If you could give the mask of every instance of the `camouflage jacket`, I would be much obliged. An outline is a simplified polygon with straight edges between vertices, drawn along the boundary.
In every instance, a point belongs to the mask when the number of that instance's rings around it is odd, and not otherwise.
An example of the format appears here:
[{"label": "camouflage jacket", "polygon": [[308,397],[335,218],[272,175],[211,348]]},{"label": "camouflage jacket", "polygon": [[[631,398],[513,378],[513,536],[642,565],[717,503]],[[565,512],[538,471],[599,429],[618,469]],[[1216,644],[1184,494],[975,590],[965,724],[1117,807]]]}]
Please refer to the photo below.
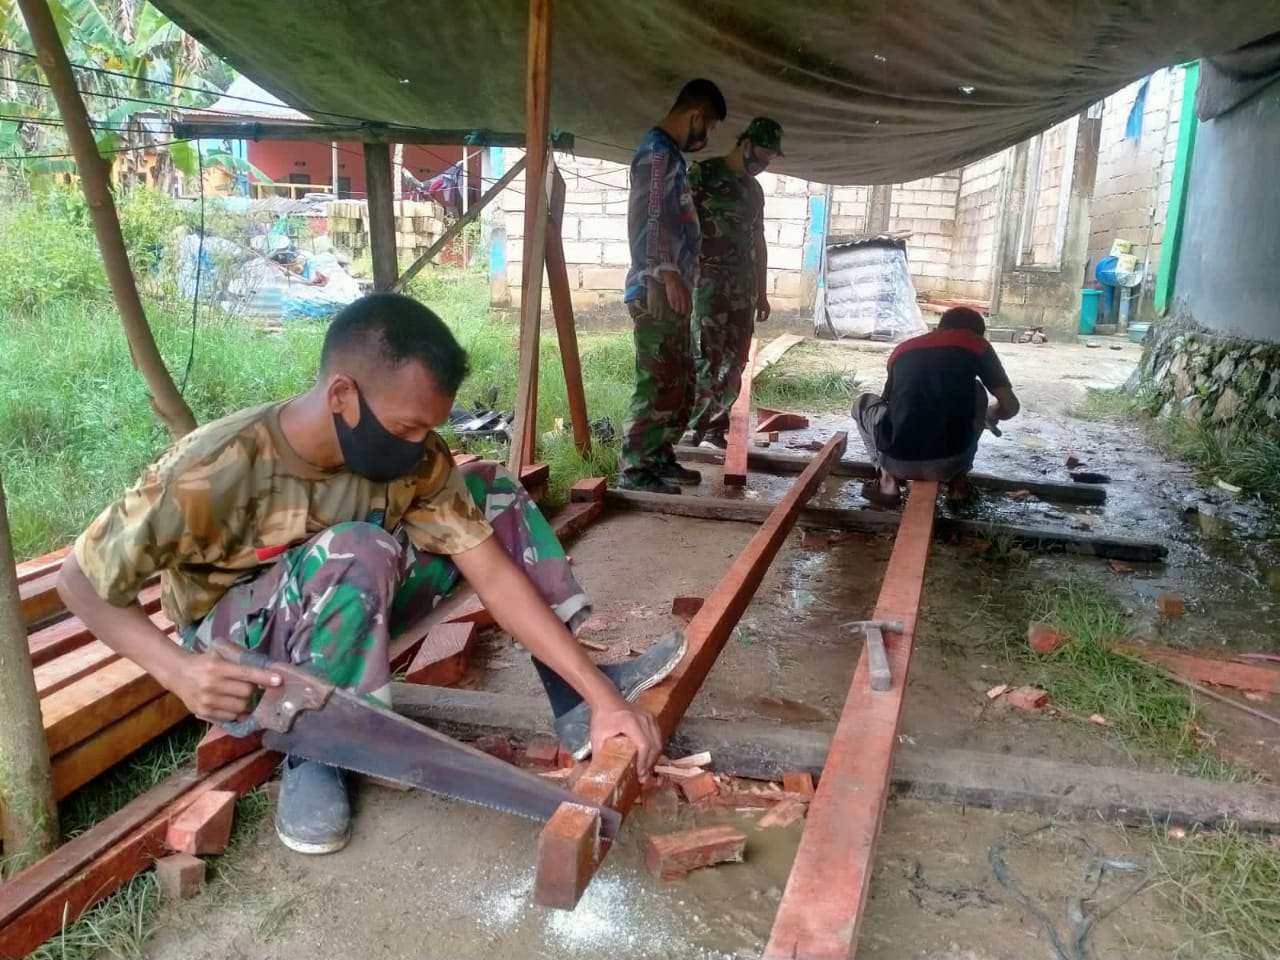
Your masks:
[{"label": "camouflage jacket", "polygon": [[717,294],[740,306],[749,307],[754,303],[756,292],[755,264],[757,243],[764,244],[764,193],[755,177],[739,177],[722,156],[693,164],[690,170],[690,184],[702,231],[700,273],[702,284],[714,284]]}]

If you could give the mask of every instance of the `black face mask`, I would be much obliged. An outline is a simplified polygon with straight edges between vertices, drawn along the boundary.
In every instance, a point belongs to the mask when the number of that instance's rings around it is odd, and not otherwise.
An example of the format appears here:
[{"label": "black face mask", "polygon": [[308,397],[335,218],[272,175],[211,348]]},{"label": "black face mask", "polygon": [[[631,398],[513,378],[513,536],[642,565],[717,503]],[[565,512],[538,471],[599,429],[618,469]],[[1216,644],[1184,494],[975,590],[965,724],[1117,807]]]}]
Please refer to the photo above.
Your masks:
[{"label": "black face mask", "polygon": [[751,150],[744,155],[744,167],[748,174],[753,177],[765,171],[769,165],[769,161],[761,160],[757,155],[753,146]]},{"label": "black face mask", "polygon": [[333,416],[340,448],[348,471],[374,482],[385,483],[409,476],[424,458],[426,451],[426,443],[407,441],[389,432],[368,407],[357,384],[356,389],[360,417],[355,427],[349,426],[339,413]]},{"label": "black face mask", "polygon": [[705,124],[697,133],[691,125],[690,130],[683,147],[683,151],[690,153],[697,152],[701,150],[706,146],[709,134]]}]

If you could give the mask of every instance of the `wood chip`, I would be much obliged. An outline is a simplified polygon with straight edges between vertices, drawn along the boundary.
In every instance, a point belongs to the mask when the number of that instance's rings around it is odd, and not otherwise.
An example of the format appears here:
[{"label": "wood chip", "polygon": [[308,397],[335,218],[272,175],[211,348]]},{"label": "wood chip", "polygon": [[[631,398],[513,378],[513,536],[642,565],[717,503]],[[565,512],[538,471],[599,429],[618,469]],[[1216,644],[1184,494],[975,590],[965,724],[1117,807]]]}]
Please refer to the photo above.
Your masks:
[{"label": "wood chip", "polygon": [[1101,726],[1109,726],[1111,722],[1103,715],[1094,713],[1089,717],[1089,721],[1094,724]]},{"label": "wood chip", "polygon": [[610,648],[608,645],[580,637],[578,637],[578,643],[582,646],[588,649],[599,652],[607,652]]},{"label": "wood chip", "polygon": [[1134,569],[1131,565],[1111,558],[1107,563],[1108,568],[1114,573],[1119,574],[1133,573]]},{"label": "wood chip", "polygon": [[669,777],[675,780],[691,780],[703,775],[706,772],[699,768],[694,768],[682,767],[671,765],[656,765],[653,769],[656,774]]},{"label": "wood chip", "polygon": [[491,659],[480,664],[484,669],[494,671],[507,669],[513,666],[512,662],[501,659]]},{"label": "wood chip", "polygon": [[786,800],[764,814],[757,824],[757,829],[766,829],[776,827],[786,827],[805,817],[807,807],[805,803],[799,800]]},{"label": "wood chip", "polygon": [[670,766],[685,768],[700,768],[708,765],[712,762],[712,757],[710,753],[706,751],[699,753],[670,761]]},{"label": "wood chip", "polygon": [[986,691],[986,695],[989,699],[993,700],[998,698],[1005,694],[1011,687],[1007,684],[999,684]]}]

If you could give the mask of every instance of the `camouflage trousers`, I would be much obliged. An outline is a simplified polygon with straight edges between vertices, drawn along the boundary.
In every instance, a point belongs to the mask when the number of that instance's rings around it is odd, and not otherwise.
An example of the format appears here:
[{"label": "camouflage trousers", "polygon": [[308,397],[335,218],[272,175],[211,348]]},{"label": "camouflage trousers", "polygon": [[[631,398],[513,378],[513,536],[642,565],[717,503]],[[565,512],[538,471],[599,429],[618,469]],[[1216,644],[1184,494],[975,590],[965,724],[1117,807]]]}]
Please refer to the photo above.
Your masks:
[{"label": "camouflage trousers", "polygon": [[[385,704],[390,702],[389,642],[403,629],[438,605],[458,584],[461,574],[449,558],[423,552],[372,522],[339,523],[289,551],[255,578],[232,587],[194,630],[184,631],[184,643],[193,650],[205,650],[213,637],[225,638],[278,660],[306,667],[340,687],[362,693]],[[590,615],[590,602],[574,577],[567,558],[550,525],[519,482],[498,463],[476,461],[459,468],[476,503],[481,506],[499,541],[563,621],[577,626]],[[537,669],[558,716],[581,700],[564,681],[535,659]]]},{"label": "camouflage trousers", "polygon": [[749,302],[744,307],[720,295],[703,296],[700,289],[692,322],[692,337],[695,350],[696,385],[688,429],[698,434],[723,433],[728,430],[730,411],[739,394],[754,332],[754,309]]},{"label": "camouflage trousers", "polygon": [[642,475],[662,464],[675,461],[673,445],[678,442],[689,420],[694,378],[690,321],[670,308],[661,287],[650,284],[646,299],[628,304],[632,320],[636,357],[636,381],[630,407],[630,420],[624,432],[619,466],[625,474]]}]

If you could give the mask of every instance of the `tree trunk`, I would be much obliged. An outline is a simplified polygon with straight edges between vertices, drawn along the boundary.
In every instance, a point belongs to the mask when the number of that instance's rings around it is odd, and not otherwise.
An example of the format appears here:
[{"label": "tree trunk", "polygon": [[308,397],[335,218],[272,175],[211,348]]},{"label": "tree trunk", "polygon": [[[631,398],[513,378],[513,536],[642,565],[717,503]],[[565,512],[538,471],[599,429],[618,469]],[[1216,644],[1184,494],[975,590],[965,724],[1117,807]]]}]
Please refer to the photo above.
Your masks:
[{"label": "tree trunk", "polygon": [[0,482],[0,833],[5,837],[5,866],[10,875],[28,863],[54,850],[59,840],[58,815],[52,780],[50,759],[28,645],[26,628],[21,613],[21,604],[2,482]]},{"label": "tree trunk", "polygon": [[96,238],[114,299],[122,320],[134,364],[144,377],[150,392],[153,411],[177,438],[195,429],[195,418],[170,376],[158,349],[137,290],[109,184],[109,167],[99,154],[88,116],[46,0],[18,0],[40,63],[59,108],[93,222]]}]

